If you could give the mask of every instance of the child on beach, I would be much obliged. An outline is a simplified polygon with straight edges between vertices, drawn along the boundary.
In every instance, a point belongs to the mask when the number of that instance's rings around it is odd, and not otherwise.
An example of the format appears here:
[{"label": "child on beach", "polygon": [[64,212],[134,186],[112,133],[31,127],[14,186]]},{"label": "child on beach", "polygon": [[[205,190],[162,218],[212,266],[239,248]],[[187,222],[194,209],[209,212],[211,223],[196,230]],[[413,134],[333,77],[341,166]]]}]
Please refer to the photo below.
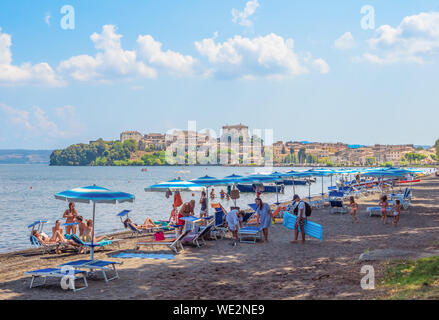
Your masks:
[{"label": "child on beach", "polygon": [[350,201],[351,211],[351,215],[354,219],[353,223],[358,223],[359,221],[357,217],[356,218],[356,214],[358,210],[358,205],[355,201],[354,197],[352,195],[349,200]]},{"label": "child on beach", "polygon": [[242,228],[242,221],[245,214],[246,213],[242,210],[238,211],[239,210],[235,209],[229,212],[226,217],[227,225],[230,230],[232,233],[234,240],[233,245],[235,246],[238,239],[238,231],[241,226]]},{"label": "child on beach", "polygon": [[393,223],[396,228],[399,221],[400,214],[401,210],[401,207],[400,200],[395,200],[395,205],[393,207],[394,220]]},{"label": "child on beach", "polygon": [[383,224],[386,224],[387,216],[387,210],[389,203],[388,205],[387,196],[385,195],[383,195],[379,204],[381,208],[381,212]]}]

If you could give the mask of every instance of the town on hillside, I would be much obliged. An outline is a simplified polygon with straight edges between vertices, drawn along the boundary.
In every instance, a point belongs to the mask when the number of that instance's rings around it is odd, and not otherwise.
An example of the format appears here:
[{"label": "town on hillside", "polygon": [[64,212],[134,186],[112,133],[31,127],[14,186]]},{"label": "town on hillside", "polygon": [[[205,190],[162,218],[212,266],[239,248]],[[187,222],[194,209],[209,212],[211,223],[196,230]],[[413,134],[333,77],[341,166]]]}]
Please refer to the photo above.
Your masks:
[{"label": "town on hillside", "polygon": [[416,146],[412,144],[396,145],[388,145],[376,144],[371,146],[361,145],[355,145],[338,142],[331,143],[323,142],[293,141],[278,141],[269,145],[265,144],[259,133],[250,135],[248,126],[239,123],[238,125],[227,125],[223,126],[219,137],[216,137],[209,131],[203,133],[189,130],[174,130],[171,134],[153,133],[142,134],[137,131],[125,131],[120,134],[120,141],[133,140],[137,142],[138,150],[135,154],[140,158],[145,152],[162,151],[172,148],[181,148],[187,153],[191,151],[191,145],[197,154],[209,152],[213,148],[218,151],[226,148],[229,153],[235,154],[236,163],[227,164],[241,164],[245,163],[262,164],[267,160],[267,154],[272,155],[271,159],[274,165],[316,165],[339,166],[370,166],[377,165],[400,166],[415,164],[432,164],[437,163],[436,147]]}]

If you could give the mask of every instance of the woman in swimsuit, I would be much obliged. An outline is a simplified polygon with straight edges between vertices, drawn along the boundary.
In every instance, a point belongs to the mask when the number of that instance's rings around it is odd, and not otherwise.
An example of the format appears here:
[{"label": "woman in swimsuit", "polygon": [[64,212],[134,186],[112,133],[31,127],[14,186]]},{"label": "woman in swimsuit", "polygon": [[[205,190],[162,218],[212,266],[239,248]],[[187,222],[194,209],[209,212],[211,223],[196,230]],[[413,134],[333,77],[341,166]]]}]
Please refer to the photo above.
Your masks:
[{"label": "woman in swimsuit", "polygon": [[[40,234],[37,230],[33,230],[32,234],[40,243],[44,245],[53,244],[59,244],[57,245],[64,244],[68,244],[77,247],[79,246],[72,240],[67,240],[62,233],[61,234],[59,230],[56,230],[54,234],[53,233],[52,238],[50,238],[43,234]],[[55,252],[58,254],[62,253],[61,252],[58,246],[55,248]]]},{"label": "woman in swimsuit", "polygon": [[[63,215],[63,218],[66,218],[66,223],[71,223],[75,222],[75,219],[78,215],[78,213],[73,202],[70,202],[69,205],[69,209],[66,210]],[[76,225],[71,225],[66,227],[66,233],[69,234],[76,234]]]},{"label": "woman in swimsuit", "polygon": [[350,213],[353,218],[354,218],[354,222],[357,223],[359,222],[358,217],[357,219],[356,214],[358,210],[358,205],[355,201],[354,197],[352,195],[350,198],[351,213]]},{"label": "woman in swimsuit", "polygon": [[385,195],[384,194],[381,198],[381,202],[379,204],[381,207],[381,211],[383,224],[386,224],[387,216],[387,209],[388,205],[387,196]]},{"label": "woman in swimsuit", "polygon": [[156,225],[152,219],[148,217],[147,217],[144,224],[140,225],[139,224],[135,224],[130,218],[127,218],[124,222],[125,229],[126,228],[128,228],[128,223],[132,224],[134,226],[139,229],[151,229],[155,227],[159,227],[159,225]]},{"label": "woman in swimsuit", "polygon": [[107,240],[111,240],[115,238],[106,236],[96,237],[95,234],[93,238],[92,236],[93,226],[93,220],[89,219],[88,221],[87,219],[87,227],[86,227],[84,236],[85,240],[83,238],[83,241],[88,242],[92,242],[96,243],[101,241],[102,240],[106,239]]}]

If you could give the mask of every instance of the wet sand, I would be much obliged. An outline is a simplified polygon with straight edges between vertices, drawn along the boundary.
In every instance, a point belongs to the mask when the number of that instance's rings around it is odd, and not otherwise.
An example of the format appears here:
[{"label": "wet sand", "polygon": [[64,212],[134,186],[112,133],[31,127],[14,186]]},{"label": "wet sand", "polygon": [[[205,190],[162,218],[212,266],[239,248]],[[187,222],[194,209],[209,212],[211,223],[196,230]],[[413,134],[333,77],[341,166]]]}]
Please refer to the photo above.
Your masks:
[{"label": "wet sand", "polygon": [[[236,246],[231,245],[230,233],[226,239],[215,241],[206,241],[206,245],[199,248],[187,247],[172,260],[134,259],[111,258],[118,252],[132,252],[138,239],[131,238],[126,234],[117,236],[123,239],[119,248],[96,252],[95,258],[124,262],[119,268],[120,279],[106,283],[102,280],[90,279],[88,288],[75,293],[61,289],[59,281],[49,279],[46,286],[29,289],[30,277],[23,274],[26,271],[54,266],[77,259],[87,259],[88,255],[78,255],[75,250],[60,254],[41,254],[39,250],[33,249],[0,255],[0,299],[202,299],[364,299],[385,298],[389,295],[384,289],[362,290],[360,284],[362,276],[361,267],[366,264],[373,265],[378,283],[383,274],[386,261],[359,262],[358,258],[362,253],[377,249],[395,249],[416,252],[439,250],[439,177],[426,177],[414,187],[411,209],[402,212],[399,225],[396,229],[389,218],[387,225],[382,225],[380,217],[369,217],[365,207],[378,205],[379,193],[358,199],[359,207],[359,224],[352,224],[353,219],[349,214],[331,215],[328,208],[314,209],[310,219],[324,226],[324,240],[308,239],[305,245],[290,243],[294,233],[279,224],[271,226],[269,233],[269,243],[259,243],[254,244],[240,243]],[[151,249],[141,248],[142,252],[152,253]],[[172,253],[166,250],[159,253]]]}]

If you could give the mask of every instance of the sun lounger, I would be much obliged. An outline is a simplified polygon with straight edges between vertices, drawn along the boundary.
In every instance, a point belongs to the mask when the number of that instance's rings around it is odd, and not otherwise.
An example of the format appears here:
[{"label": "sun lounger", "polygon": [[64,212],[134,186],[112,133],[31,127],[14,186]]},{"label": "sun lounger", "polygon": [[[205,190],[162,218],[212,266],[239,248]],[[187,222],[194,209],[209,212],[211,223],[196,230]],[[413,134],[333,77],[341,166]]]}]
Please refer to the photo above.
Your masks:
[{"label": "sun lounger", "polygon": [[[252,243],[256,243],[257,239],[262,239],[262,233],[261,235],[262,228],[258,227],[246,226],[247,227],[240,228],[238,232],[238,237],[240,242]],[[253,240],[246,240],[244,239],[249,239],[249,238]]]},{"label": "sun lounger", "polygon": [[[182,244],[190,244],[195,245],[198,247],[205,244],[204,237],[209,233],[213,226],[214,225],[210,225],[195,233],[189,234],[182,239]],[[201,240],[201,245],[200,243]]]},{"label": "sun lounger", "polygon": [[[55,278],[59,279],[67,276],[69,277],[70,287],[74,292],[81,290],[88,287],[88,284],[86,278],[87,272],[78,270],[64,270],[60,268],[47,268],[25,272],[26,275],[32,276],[30,287],[31,288],[37,287],[46,284],[47,278]],[[84,282],[84,286],[80,288],[76,288],[75,281],[78,279],[82,279]],[[35,285],[35,280],[38,278],[44,278],[43,282]]]},{"label": "sun lounger", "polygon": [[[119,278],[118,272],[115,265],[120,265],[123,263],[121,262],[102,260],[77,260],[71,262],[65,263],[58,266],[59,267],[67,267],[65,266],[71,267],[75,269],[86,269],[90,270],[90,273],[93,273],[93,270],[100,270],[102,273],[104,278],[107,283],[112,280]],[[108,278],[107,273],[108,271],[112,271],[114,275],[110,278]]]},{"label": "sun lounger", "polygon": [[180,248],[180,250],[184,250],[183,246],[181,242],[184,237],[188,235],[191,231],[192,230],[186,230],[176,238],[174,239],[170,239],[157,241],[153,240],[154,241],[149,241],[137,242],[135,248],[135,250],[139,250],[141,246],[145,245],[146,246],[158,246],[162,245],[166,246],[171,250],[176,253],[178,253]]},{"label": "sun lounger", "polygon": [[[379,206],[375,206],[377,207],[367,207],[367,212],[369,212],[369,216],[381,216],[381,207]],[[391,207],[388,207],[386,212],[388,216],[393,210]]]},{"label": "sun lounger", "polygon": [[117,245],[118,248],[120,248],[120,244],[118,243],[122,240],[118,239],[106,240],[102,240],[99,242],[95,242],[92,244],[91,242],[87,242],[87,243],[80,239],[77,235],[73,234],[74,235],[70,235],[70,239],[72,240],[79,245],[79,250],[78,248],[79,253],[84,247],[84,250],[85,254],[91,247],[97,248],[96,247],[104,248],[106,246],[113,245]]},{"label": "sun lounger", "polygon": [[218,237],[219,238],[223,239],[228,231],[228,230],[229,229],[224,226],[224,221],[226,214],[226,212],[224,208],[219,204],[212,204],[212,206],[215,210],[214,218],[214,222],[213,226],[210,231],[210,235],[212,239],[218,240]]},{"label": "sun lounger", "polygon": [[48,253],[49,253],[53,250],[54,251],[56,251],[57,248],[61,249],[67,247],[68,245],[68,243],[61,243],[63,242],[58,243],[54,243],[44,244],[39,241],[35,236],[31,235],[30,238],[31,245],[34,247],[39,248],[41,249],[43,254]]},{"label": "sun lounger", "polygon": [[344,205],[342,200],[331,200],[330,203],[330,213],[339,213],[343,214],[348,212],[348,208],[345,206]]}]

